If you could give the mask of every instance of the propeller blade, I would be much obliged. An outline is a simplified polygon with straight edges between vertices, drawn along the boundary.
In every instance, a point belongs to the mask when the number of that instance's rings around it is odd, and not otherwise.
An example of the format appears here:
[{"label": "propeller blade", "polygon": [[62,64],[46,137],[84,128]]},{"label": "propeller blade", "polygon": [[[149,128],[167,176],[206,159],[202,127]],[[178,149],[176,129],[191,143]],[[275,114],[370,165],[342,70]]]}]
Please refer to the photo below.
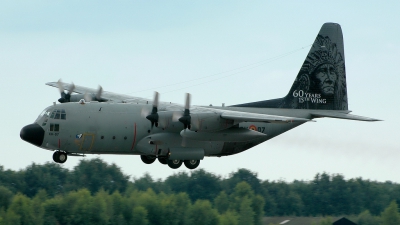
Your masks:
[{"label": "propeller blade", "polygon": [[101,96],[103,91],[103,89],[99,84],[98,92],[97,90],[96,96],[96,100],[99,101],[101,100]]},{"label": "propeller blade", "polygon": [[172,121],[174,122],[178,122],[180,117],[184,116],[183,115],[183,112],[178,111],[174,111],[176,112],[173,112],[172,117]]},{"label": "propeller blade", "polygon": [[63,84],[61,79],[60,78],[57,82],[57,85],[60,93],[63,93],[64,91],[64,89]]},{"label": "propeller blade", "polygon": [[141,109],[141,116],[145,118],[149,115],[150,111],[148,108],[144,107]]},{"label": "propeller blade", "polygon": [[188,93],[186,93],[185,104],[185,111],[186,109],[189,110],[190,108],[191,95]]},{"label": "propeller blade", "polygon": [[159,93],[155,91],[154,94],[153,104],[153,108],[158,108],[159,100]]},{"label": "propeller blade", "polygon": [[92,101],[92,95],[88,93],[86,93],[85,92],[84,97],[85,102],[88,102]]},{"label": "propeller blade", "polygon": [[74,83],[72,83],[69,85],[68,94],[71,95],[75,88],[75,87]]},{"label": "propeller blade", "polygon": [[191,97],[189,93],[186,93],[185,104],[185,109],[183,115],[183,116],[178,119],[184,125],[184,129],[189,128],[190,130],[191,124],[190,107],[190,101]]},{"label": "propeller blade", "polygon": [[153,128],[155,124],[157,128],[158,126],[158,121],[159,117],[158,112],[159,94],[160,93],[156,92],[154,94],[153,105],[152,110],[150,114],[146,116],[146,120],[147,118],[150,122],[151,120],[151,128]]}]

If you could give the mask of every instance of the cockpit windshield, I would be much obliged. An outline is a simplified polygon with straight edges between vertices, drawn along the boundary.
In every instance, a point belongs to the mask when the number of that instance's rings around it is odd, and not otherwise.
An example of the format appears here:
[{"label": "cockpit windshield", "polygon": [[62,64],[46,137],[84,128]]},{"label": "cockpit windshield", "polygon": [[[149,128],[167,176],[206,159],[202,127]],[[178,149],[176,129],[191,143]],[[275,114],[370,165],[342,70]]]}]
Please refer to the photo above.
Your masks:
[{"label": "cockpit windshield", "polygon": [[60,119],[65,120],[66,118],[66,111],[63,109],[57,109],[53,110],[53,111],[50,116],[50,118],[55,119]]},{"label": "cockpit windshield", "polygon": [[42,111],[38,117],[38,118],[42,118],[41,117],[45,116],[49,117],[51,112],[51,107],[48,107]]}]

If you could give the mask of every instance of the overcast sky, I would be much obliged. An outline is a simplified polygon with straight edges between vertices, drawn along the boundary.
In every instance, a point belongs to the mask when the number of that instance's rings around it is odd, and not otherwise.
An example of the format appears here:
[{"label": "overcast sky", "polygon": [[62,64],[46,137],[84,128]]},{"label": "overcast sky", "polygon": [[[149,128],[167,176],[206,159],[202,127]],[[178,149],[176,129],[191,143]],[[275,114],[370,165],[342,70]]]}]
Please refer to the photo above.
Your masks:
[{"label": "overcast sky", "polygon": [[[311,180],[317,172],[340,173],[348,179],[358,177],[371,180],[400,182],[400,144],[399,119],[400,103],[397,97],[400,83],[400,12],[400,2],[355,1],[219,1],[83,1],[4,1],[0,3],[0,95],[2,99],[0,114],[1,121],[0,132],[0,164],[6,168],[16,170],[24,168],[32,163],[42,164],[52,160],[52,152],[40,149],[20,139],[19,132],[22,127],[33,122],[41,111],[59,98],[58,90],[44,84],[58,79],[93,88],[102,85],[105,90],[142,97],[152,97],[153,90],[161,93],[160,100],[182,103],[186,92],[192,93],[192,105],[229,105],[282,97],[288,92],[322,24],[326,22],[335,22],[341,24],[344,37],[349,107],[353,114],[382,119],[383,122],[364,122],[330,119],[317,119],[317,123],[308,123],[237,155],[219,158],[204,158],[199,167],[224,177],[240,168],[246,168],[257,173],[261,180]],[[110,163],[115,163],[133,177],[141,177],[146,171],[155,178],[164,178],[178,171],[188,171],[184,166],[175,171],[156,162],[152,165],[144,165],[138,156],[90,155],[86,158],[99,157]],[[63,167],[71,169],[79,163],[80,157],[70,157]],[[269,59],[292,52],[275,60]]]}]

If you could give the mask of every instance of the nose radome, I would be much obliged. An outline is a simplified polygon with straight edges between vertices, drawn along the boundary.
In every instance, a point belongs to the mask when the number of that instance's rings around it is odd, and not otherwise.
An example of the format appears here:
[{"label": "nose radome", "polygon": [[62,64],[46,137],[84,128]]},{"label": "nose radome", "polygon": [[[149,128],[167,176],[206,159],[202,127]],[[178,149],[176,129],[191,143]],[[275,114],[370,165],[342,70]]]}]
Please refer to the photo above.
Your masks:
[{"label": "nose radome", "polygon": [[20,134],[21,139],[30,143],[37,146],[41,146],[43,142],[45,132],[43,128],[38,125],[39,124],[34,123],[26,126],[21,129]]}]

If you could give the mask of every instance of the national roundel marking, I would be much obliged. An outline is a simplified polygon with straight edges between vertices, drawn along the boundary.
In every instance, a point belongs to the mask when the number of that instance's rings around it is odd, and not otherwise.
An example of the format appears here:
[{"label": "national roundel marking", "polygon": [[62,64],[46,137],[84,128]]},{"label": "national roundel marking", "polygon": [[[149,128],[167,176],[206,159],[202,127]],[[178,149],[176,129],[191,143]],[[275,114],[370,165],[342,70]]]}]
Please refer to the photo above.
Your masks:
[{"label": "national roundel marking", "polygon": [[257,127],[254,125],[250,125],[249,128],[251,130],[257,131]]}]

